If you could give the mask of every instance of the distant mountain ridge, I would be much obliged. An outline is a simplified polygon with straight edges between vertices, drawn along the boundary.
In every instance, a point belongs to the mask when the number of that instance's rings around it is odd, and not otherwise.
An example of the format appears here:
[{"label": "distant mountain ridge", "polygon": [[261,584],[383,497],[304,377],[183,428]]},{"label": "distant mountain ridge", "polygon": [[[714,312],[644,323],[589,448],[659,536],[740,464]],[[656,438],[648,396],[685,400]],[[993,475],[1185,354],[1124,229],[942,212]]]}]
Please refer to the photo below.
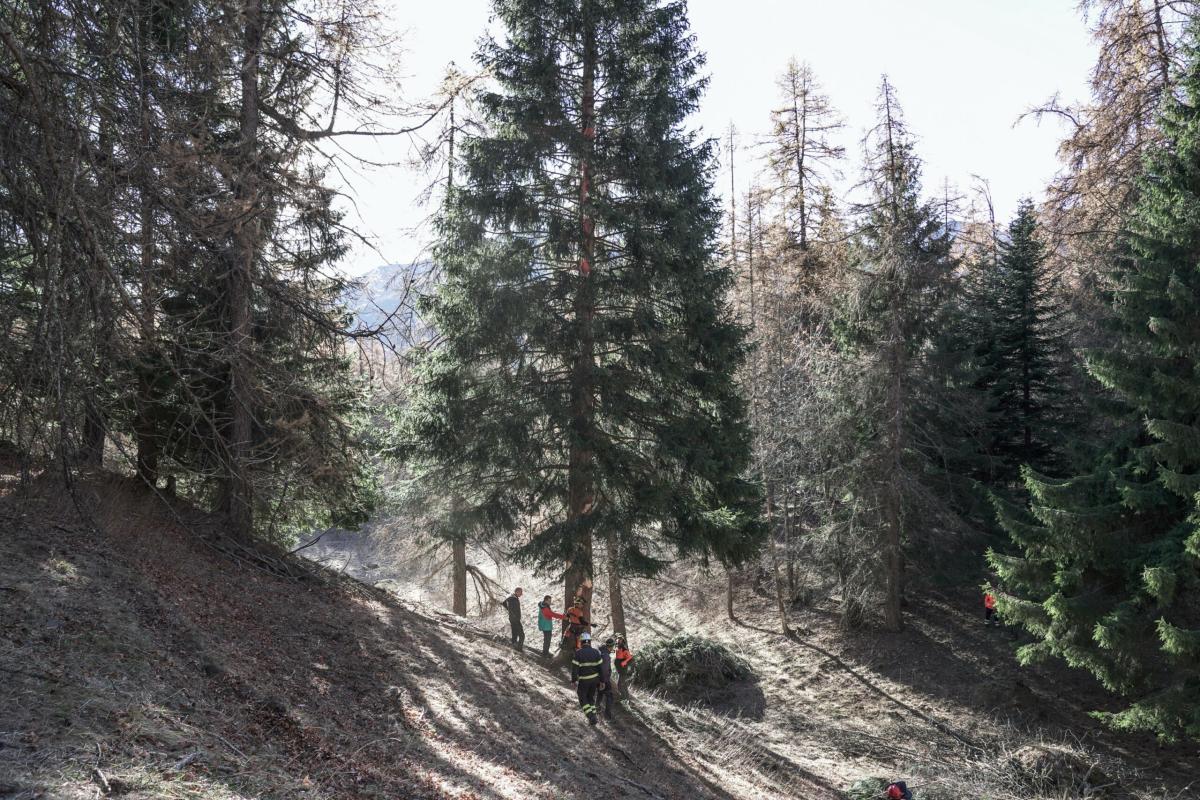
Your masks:
[{"label": "distant mountain ridge", "polygon": [[413,263],[380,265],[354,280],[343,296],[344,305],[354,316],[353,329],[381,329],[380,334],[397,344],[406,341],[416,341],[423,338],[425,327],[416,315],[416,305],[420,294],[431,289],[435,273],[432,261],[426,260]]}]

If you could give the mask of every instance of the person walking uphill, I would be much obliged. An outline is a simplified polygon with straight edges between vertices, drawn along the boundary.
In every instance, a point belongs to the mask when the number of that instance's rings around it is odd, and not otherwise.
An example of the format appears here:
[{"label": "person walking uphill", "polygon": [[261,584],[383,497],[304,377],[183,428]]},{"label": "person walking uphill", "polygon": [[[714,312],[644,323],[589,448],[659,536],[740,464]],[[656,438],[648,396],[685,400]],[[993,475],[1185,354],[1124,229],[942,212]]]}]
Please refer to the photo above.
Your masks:
[{"label": "person walking uphill", "polygon": [[511,629],[512,642],[514,649],[518,652],[523,651],[524,635],[520,612],[520,598],[523,594],[522,588],[517,587],[509,597],[504,600],[503,604],[508,612]]},{"label": "person walking uphill", "polygon": [[580,647],[575,652],[571,668],[571,680],[576,688],[581,709],[591,725],[596,725],[598,721],[596,711],[597,693],[601,687],[606,685],[610,677],[605,670],[605,661],[600,652],[591,646],[591,635],[584,631],[579,637]]},{"label": "person walking uphill", "polygon": [[553,622],[557,620],[565,620],[565,615],[553,611],[551,607],[551,595],[546,595],[539,604],[538,621],[538,627],[543,635],[543,646],[542,655],[548,659],[551,655],[550,651],[553,631]]},{"label": "person walking uphill", "polygon": [[602,676],[607,676],[598,688],[598,701],[601,705],[606,721],[612,721],[612,714],[614,690],[612,679],[612,652],[616,641],[611,637],[604,641],[599,650],[603,662],[601,666]]}]

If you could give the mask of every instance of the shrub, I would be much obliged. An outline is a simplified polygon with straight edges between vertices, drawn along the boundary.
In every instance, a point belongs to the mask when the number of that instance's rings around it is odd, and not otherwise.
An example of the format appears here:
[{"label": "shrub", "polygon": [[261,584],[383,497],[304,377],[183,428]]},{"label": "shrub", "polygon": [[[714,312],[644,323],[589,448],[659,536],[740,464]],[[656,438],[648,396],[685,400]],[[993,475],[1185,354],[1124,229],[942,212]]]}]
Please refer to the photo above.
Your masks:
[{"label": "shrub", "polygon": [[888,784],[887,780],[883,778],[867,777],[855,781],[847,790],[846,795],[849,800],[878,800],[883,796]]},{"label": "shrub", "polygon": [[673,692],[695,687],[720,689],[734,682],[752,679],[753,673],[748,663],[718,642],[692,634],[681,634],[652,644],[638,655],[636,681],[638,685],[652,689],[659,688]]}]

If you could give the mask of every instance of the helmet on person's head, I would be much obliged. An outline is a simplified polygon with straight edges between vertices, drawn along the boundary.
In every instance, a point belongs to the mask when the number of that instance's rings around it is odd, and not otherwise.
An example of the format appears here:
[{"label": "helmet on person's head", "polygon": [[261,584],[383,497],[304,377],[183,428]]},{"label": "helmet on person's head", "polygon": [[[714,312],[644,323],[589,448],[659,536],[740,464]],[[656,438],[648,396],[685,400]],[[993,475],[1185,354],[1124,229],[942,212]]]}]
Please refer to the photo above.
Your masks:
[{"label": "helmet on person's head", "polygon": [[603,642],[603,646],[610,648],[614,646],[615,642],[613,638],[609,637]]},{"label": "helmet on person's head", "polygon": [[890,800],[902,800],[903,795],[899,787],[894,784],[887,788],[887,797]]},{"label": "helmet on person's head", "polygon": [[586,605],[586,600],[582,597],[576,597],[574,601],[574,606],[579,606]]},{"label": "helmet on person's head", "polygon": [[591,642],[591,635],[587,632],[583,632],[579,637],[581,642]]}]

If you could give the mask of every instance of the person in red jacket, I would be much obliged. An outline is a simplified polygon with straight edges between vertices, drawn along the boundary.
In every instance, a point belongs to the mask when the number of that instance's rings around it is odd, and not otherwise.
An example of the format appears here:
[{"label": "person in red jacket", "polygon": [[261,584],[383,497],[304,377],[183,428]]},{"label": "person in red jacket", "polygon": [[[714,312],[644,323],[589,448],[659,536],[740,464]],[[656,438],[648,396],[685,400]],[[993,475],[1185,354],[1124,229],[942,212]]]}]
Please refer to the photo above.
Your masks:
[{"label": "person in red jacket", "polygon": [[985,620],[985,625],[999,625],[999,621],[996,610],[996,599],[990,587],[984,594]]},{"label": "person in red jacket", "polygon": [[547,658],[551,657],[550,649],[553,631],[553,622],[557,620],[565,620],[565,615],[553,611],[551,607],[551,595],[545,595],[543,601],[539,603],[538,622],[538,627],[543,636],[543,648],[542,655]]}]

